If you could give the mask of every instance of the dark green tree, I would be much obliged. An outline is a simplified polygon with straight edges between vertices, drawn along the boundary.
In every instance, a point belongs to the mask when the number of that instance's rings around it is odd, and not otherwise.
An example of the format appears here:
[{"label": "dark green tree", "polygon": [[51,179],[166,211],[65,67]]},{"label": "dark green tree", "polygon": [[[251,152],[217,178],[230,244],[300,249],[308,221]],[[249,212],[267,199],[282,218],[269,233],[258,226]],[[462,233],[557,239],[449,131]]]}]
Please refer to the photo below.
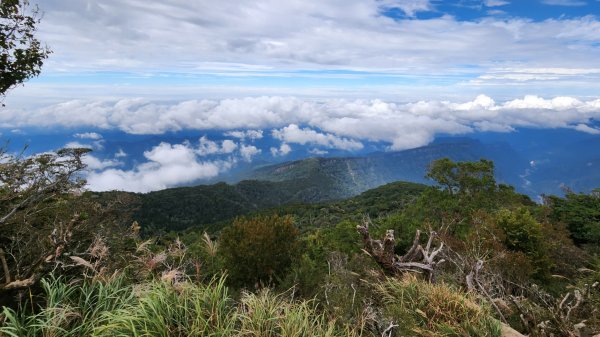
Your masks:
[{"label": "dark green tree", "polygon": [[539,277],[543,277],[548,271],[550,267],[550,262],[548,259],[548,250],[549,246],[546,242],[548,233],[545,233],[543,227],[532,215],[527,208],[522,207],[513,211],[505,209],[500,210],[496,215],[498,227],[504,231],[504,245],[510,250],[523,253],[530,258],[535,269],[534,273]]},{"label": "dark green tree", "polygon": [[42,45],[35,35],[40,19],[39,11],[37,6],[30,7],[28,0],[1,0],[0,6],[0,97],[4,96],[6,92],[32,77],[39,75],[44,61],[51,52],[48,48]]},{"label": "dark green tree", "polygon": [[223,230],[219,243],[219,253],[222,257],[231,282],[237,285],[253,287],[258,284],[270,284],[276,282],[276,278],[282,278],[290,266],[298,251],[297,237],[299,233],[290,216],[282,216],[275,215],[250,218],[237,218],[233,224]]},{"label": "dark green tree", "polygon": [[578,244],[590,244],[600,246],[600,190],[596,189],[589,194],[583,194],[569,193],[563,198],[552,196],[547,199],[551,209],[551,217],[556,221],[560,221],[566,224],[574,241]]},{"label": "dark green tree", "polygon": [[474,195],[483,192],[490,192],[496,190],[496,182],[494,176],[494,162],[484,159],[474,162],[454,162],[446,157],[432,162],[427,173],[426,177],[434,180],[446,191],[451,195],[459,194],[468,195]]}]

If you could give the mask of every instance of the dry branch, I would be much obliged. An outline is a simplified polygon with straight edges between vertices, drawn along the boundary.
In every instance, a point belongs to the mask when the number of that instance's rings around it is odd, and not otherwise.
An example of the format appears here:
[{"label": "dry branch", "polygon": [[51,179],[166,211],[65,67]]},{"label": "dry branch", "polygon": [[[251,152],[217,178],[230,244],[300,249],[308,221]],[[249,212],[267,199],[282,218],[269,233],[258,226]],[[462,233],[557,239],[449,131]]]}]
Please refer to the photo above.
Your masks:
[{"label": "dry branch", "polygon": [[432,242],[437,236],[436,232],[430,231],[428,240],[425,248],[420,244],[421,232],[417,230],[412,246],[405,255],[401,256],[396,255],[394,251],[395,245],[394,230],[387,230],[383,240],[376,240],[372,239],[369,233],[369,221],[364,221],[362,225],[357,225],[357,230],[363,239],[364,247],[364,251],[374,258],[385,270],[394,275],[399,275],[408,272],[415,272],[424,273],[431,282],[435,281],[435,270],[437,266],[444,261],[443,259],[435,260],[439,253],[443,250],[444,245],[442,241],[436,249]]}]

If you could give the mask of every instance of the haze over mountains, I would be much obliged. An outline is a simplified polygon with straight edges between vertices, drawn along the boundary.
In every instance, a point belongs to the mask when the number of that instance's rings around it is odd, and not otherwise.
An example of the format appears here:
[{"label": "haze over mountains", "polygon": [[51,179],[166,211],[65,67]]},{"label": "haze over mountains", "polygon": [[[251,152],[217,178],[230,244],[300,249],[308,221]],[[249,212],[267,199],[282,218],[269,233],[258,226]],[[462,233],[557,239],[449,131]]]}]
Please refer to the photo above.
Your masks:
[{"label": "haze over mountains", "polygon": [[[476,160],[484,158],[495,161],[497,181],[513,185],[520,192],[535,198],[541,194],[562,194],[564,186],[581,193],[600,187],[600,136],[567,129],[520,129],[511,133],[481,132],[463,136],[439,136],[429,145],[401,151],[386,150],[386,145],[378,142],[364,142],[362,149],[346,150],[325,147],[318,151],[311,145],[292,144],[288,153],[278,153],[280,141],[266,132],[259,138],[235,142],[221,133],[206,133],[190,131],[160,135],[133,135],[117,132],[86,132],[84,139],[63,131],[44,135],[39,130],[11,134],[10,147],[16,152],[25,144],[31,144],[27,151],[31,153],[47,151],[64,146],[86,146],[94,149],[87,162],[91,167],[87,177],[97,184],[98,172],[138,172],[128,183],[134,184],[136,178],[149,180],[159,174],[168,174],[172,169],[173,180],[160,180],[167,177],[156,177],[163,185],[157,184],[155,188],[137,190],[134,186],[109,184],[106,190],[117,189],[142,192],[170,187],[210,184],[222,181],[233,183],[243,180],[254,179],[278,182],[295,179],[311,179],[317,182],[328,181],[324,186],[335,185],[335,189],[323,187],[322,200],[348,197],[389,182],[402,181],[428,183],[424,176],[428,165],[432,160],[448,157],[454,160]],[[209,174],[194,177],[194,170],[207,171],[211,164],[216,167]],[[138,166],[145,167],[154,155],[157,159],[149,167],[145,176]],[[205,151],[200,160],[195,159],[199,151]],[[228,143],[233,147],[229,151],[226,147]],[[93,191],[100,185],[92,186]],[[251,151],[242,153],[246,148]]]}]

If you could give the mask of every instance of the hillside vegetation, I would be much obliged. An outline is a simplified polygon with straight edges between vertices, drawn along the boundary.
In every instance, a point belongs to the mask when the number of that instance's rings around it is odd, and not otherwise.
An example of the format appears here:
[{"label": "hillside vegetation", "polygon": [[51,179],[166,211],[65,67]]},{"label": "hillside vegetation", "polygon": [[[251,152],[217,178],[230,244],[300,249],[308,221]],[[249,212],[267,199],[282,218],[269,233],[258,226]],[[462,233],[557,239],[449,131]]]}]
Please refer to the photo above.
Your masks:
[{"label": "hillside vegetation", "polygon": [[[72,193],[78,185],[49,193],[44,200],[6,188],[2,190],[5,220],[2,238],[2,304],[0,336],[433,336],[501,336],[502,323],[531,336],[571,336],[600,333],[600,286],[598,192],[545,197],[541,205],[507,185],[496,182],[493,162],[485,160],[461,162],[443,159],[430,163],[427,174],[433,186],[402,182],[390,183],[348,199],[321,202],[318,196],[328,195],[332,185],[318,184],[299,177],[273,182],[247,181],[234,185],[223,184],[166,190],[144,195],[125,193]],[[52,168],[62,165],[61,157],[46,156],[38,161],[5,158],[18,173],[37,169],[41,163]],[[71,150],[74,165],[82,153]],[[14,182],[23,185],[27,177]],[[28,231],[16,230],[27,224]]]}]

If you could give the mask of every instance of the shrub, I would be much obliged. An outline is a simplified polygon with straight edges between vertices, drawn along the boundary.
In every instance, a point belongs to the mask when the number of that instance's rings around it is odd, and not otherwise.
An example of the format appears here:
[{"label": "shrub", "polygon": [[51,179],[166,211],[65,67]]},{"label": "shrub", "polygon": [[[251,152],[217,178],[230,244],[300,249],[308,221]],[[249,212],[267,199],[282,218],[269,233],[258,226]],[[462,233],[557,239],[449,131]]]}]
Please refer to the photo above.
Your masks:
[{"label": "shrub", "polygon": [[253,286],[259,284],[274,284],[277,278],[282,278],[290,266],[298,251],[297,239],[298,231],[293,224],[291,217],[287,216],[281,217],[277,215],[251,218],[239,218],[234,221],[233,225],[223,230],[220,240],[219,254],[221,254],[232,284],[244,286]]}]

